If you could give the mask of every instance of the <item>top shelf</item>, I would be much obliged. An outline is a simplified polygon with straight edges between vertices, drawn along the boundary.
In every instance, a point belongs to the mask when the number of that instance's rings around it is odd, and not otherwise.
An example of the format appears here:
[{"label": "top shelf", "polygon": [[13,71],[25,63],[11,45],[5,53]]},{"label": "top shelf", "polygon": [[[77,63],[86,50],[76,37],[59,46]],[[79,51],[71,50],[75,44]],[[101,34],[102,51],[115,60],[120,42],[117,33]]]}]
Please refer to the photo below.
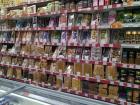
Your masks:
[{"label": "top shelf", "polygon": [[[140,1],[136,1],[134,2],[130,5],[127,5],[129,4],[125,2],[121,4],[106,5],[104,6],[105,5],[95,6],[91,9],[92,7],[86,8],[80,9],[83,10],[87,10],[85,11],[89,10],[92,10],[95,9],[93,10],[97,10],[110,9],[116,9],[127,8],[125,7],[129,8],[138,7],[140,6]],[[25,6],[29,6],[34,5],[39,6],[45,4],[43,3],[47,3],[52,2],[57,0],[37,0],[33,2],[24,2],[17,5],[10,5],[5,8],[9,10],[15,9],[19,9]]]}]

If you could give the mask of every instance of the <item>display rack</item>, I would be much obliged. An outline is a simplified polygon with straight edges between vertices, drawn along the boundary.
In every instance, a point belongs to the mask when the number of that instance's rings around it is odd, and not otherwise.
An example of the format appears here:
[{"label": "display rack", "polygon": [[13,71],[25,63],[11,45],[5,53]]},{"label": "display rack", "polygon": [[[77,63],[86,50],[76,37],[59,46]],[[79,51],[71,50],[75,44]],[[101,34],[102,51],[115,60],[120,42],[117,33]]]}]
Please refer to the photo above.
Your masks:
[{"label": "display rack", "polygon": [[79,0],[65,1],[51,0],[47,1],[27,0],[27,2],[13,3],[10,5],[1,8],[0,25],[0,58],[1,60],[0,65],[1,69],[0,70],[1,78],[7,79],[24,83],[41,87],[51,89],[56,91],[60,91],[106,102],[115,104],[128,105],[133,105],[140,104],[140,33],[140,17],[139,15],[140,1],[116,1],[94,0]]}]

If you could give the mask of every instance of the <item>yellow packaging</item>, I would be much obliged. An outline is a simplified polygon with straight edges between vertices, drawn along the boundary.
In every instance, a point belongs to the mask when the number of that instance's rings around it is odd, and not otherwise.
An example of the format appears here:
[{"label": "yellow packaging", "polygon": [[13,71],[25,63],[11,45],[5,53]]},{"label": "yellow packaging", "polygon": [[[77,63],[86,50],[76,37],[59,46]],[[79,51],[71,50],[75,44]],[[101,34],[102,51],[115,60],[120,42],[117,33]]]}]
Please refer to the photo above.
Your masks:
[{"label": "yellow packaging", "polygon": [[81,81],[77,78],[72,78],[72,90],[79,91],[81,90]]},{"label": "yellow packaging", "polygon": [[83,75],[88,77],[92,77],[92,71],[93,73],[92,68],[92,64],[84,64],[83,67],[84,65],[83,74]]},{"label": "yellow packaging", "polygon": [[75,63],[74,66],[74,71],[76,75],[82,75],[82,64],[80,63]]}]

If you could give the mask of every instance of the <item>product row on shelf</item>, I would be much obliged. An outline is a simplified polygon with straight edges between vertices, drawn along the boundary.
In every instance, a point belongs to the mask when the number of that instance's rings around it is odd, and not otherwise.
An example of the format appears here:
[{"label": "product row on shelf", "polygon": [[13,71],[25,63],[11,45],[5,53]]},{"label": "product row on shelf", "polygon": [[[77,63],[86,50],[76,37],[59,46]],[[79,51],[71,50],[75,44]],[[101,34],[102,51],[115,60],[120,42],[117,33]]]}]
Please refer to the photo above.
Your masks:
[{"label": "product row on shelf", "polygon": [[14,10],[10,10],[8,14],[4,15],[2,15],[1,20],[5,20],[9,20],[9,24],[5,24],[5,21],[2,27],[6,28],[10,28],[17,27],[15,28],[34,27],[53,27],[51,26],[59,27],[63,27],[70,26],[68,27],[75,26],[101,26],[98,28],[114,28],[131,27],[132,25],[132,23],[137,25],[134,27],[138,27],[140,22],[140,13],[138,8],[130,8],[132,9],[118,10],[104,11],[100,13],[96,12],[92,13],[84,12],[86,13],[79,12],[77,13],[76,11],[67,13],[53,13],[52,15],[48,16],[45,14],[40,15],[40,16],[35,14],[28,17],[28,12],[25,12],[27,15],[26,14],[22,15],[17,12],[15,12],[13,13]]},{"label": "product row on shelf", "polygon": [[51,31],[53,30],[47,31],[14,31],[0,32],[0,42],[8,42],[19,43],[17,42],[24,43],[37,43],[60,44],[65,44],[63,45],[71,44],[75,44],[73,45],[79,44],[88,46],[91,45],[97,44],[97,43],[102,45],[105,44],[114,44],[119,47],[120,44],[140,44],[140,31],[138,30],[131,29],[123,30],[111,30],[110,32],[107,30],[88,30],[84,29],[86,30],[62,30],[64,31],[57,30]]},{"label": "product row on shelf", "polygon": [[[130,52],[128,53],[123,53],[123,57],[121,60],[121,57],[117,55],[119,53],[118,49],[110,49],[110,54],[108,48],[107,51],[101,51],[101,48],[94,48],[92,53],[91,53],[89,48],[67,48],[63,46],[56,47],[55,45],[54,49],[52,46],[47,46],[29,45],[16,45],[16,46],[9,44],[11,45],[1,45],[1,64],[15,65],[27,68],[44,69],[52,70],[52,71],[57,69],[58,70],[57,72],[65,73],[67,70],[65,72],[65,66],[68,64],[68,72],[77,75],[84,75],[88,77],[96,76],[102,79],[107,78],[105,79],[117,80],[118,73],[117,72],[117,66],[116,68],[114,64],[110,66],[106,64],[106,66],[109,66],[105,72],[105,66],[103,65],[95,64],[96,66],[92,67],[93,64],[88,62],[89,60],[102,61],[118,62],[121,61],[124,63],[133,64],[139,64],[139,58],[135,58],[136,53],[138,53],[136,49],[134,51],[130,50],[126,50]],[[123,80],[123,78],[125,82],[129,82],[139,84],[140,82],[139,74],[139,70],[132,69],[130,72],[126,70],[122,71],[119,78]],[[129,81],[129,79],[128,78],[124,79],[125,77],[126,76],[131,76]],[[72,59],[75,60],[80,60],[76,62],[71,61]],[[72,68],[75,67],[74,71],[69,70],[70,69]],[[87,61],[82,63],[80,61],[81,59],[85,61]],[[109,77],[106,77],[105,74],[109,74]],[[93,68],[97,70],[94,70],[94,73],[92,72]],[[38,57],[33,57],[35,56],[40,56]],[[59,58],[59,60],[56,59]]]},{"label": "product row on shelf", "polygon": [[[83,80],[78,77],[65,76],[61,74],[57,75],[52,74],[51,72],[57,69],[60,71],[61,71],[60,69],[64,69],[65,68],[64,63],[59,61],[60,62],[55,63],[51,63],[50,68],[50,73],[47,72],[47,73],[42,70],[37,70],[31,71],[30,69],[28,70],[24,70],[21,68],[15,68],[4,66],[2,66],[0,67],[1,75],[3,75],[9,78],[15,78],[19,80],[26,80],[33,81],[33,84],[43,83],[48,85],[49,86],[55,86],[56,89],[60,88],[63,89],[70,89],[74,91],[86,93],[92,95],[98,95],[102,97],[106,97],[110,99],[114,99],[116,100],[120,98],[121,99],[126,100],[129,102],[140,103],[140,92],[139,88],[136,89],[128,87],[120,86],[118,86],[110,84],[103,83],[91,81]],[[113,69],[115,68],[110,66],[109,66],[106,68],[110,71],[103,75],[104,71],[103,68],[105,68],[101,65],[94,65],[94,71],[93,73],[95,76],[98,75],[97,78],[102,77],[105,75],[108,77],[113,79],[113,76],[117,75],[115,74]],[[125,79],[131,82],[135,80],[136,78],[133,76],[136,75],[139,79],[140,75],[140,72],[138,71],[130,70],[126,73],[127,70],[121,69],[120,73],[119,73],[123,82]],[[82,64],[78,64],[70,65],[72,64],[67,64],[65,73],[72,73],[72,69],[77,69],[75,70],[81,69],[80,66],[84,66],[85,72],[87,72],[87,67],[89,71],[90,68],[91,70],[91,65],[87,64],[81,65]],[[90,76],[92,74],[85,73],[85,74]],[[108,75],[113,74],[112,75],[112,77]],[[126,79],[127,75],[128,74],[128,79],[127,77]],[[46,61],[45,64],[47,64]],[[80,72],[77,73],[80,74]],[[100,69],[100,74],[99,72]]]},{"label": "product row on shelf", "polygon": [[[72,1],[64,0],[40,0],[42,1],[36,0],[19,0],[15,1],[13,0],[9,0],[7,1],[3,1],[3,5],[5,5],[9,8],[11,7],[18,6],[24,6],[24,9],[22,10],[27,11],[32,11],[34,8],[36,11],[36,8],[32,7],[34,6],[29,6],[35,4],[36,5],[38,6],[39,2],[40,4],[44,3],[43,7],[37,9],[39,11],[44,12],[48,12],[58,10],[61,8],[70,9],[81,8],[79,9],[84,8],[92,7],[101,6],[106,6],[110,5],[117,4],[127,3],[128,5],[132,5],[132,4],[134,1],[124,0],[126,1],[120,0],[105,0],[107,1],[103,0],[70,0]],[[26,5],[30,5],[28,6],[30,7],[26,7]],[[139,1],[140,0],[135,0],[135,1]],[[10,5],[6,5],[7,4],[11,4]]]}]

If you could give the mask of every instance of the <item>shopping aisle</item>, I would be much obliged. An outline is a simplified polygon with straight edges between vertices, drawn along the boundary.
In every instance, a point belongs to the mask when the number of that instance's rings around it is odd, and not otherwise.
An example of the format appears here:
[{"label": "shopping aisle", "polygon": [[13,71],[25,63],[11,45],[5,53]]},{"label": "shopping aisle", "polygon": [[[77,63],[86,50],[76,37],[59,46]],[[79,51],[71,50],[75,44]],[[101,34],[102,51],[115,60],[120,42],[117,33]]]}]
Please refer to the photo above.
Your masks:
[{"label": "shopping aisle", "polygon": [[[4,0],[6,1],[1,0],[0,3],[0,54],[0,77],[6,81],[9,80],[20,82],[33,86],[41,87],[40,90],[47,89],[58,91],[62,94],[67,93],[71,95],[72,93],[76,97],[80,96],[81,100],[94,100],[93,105],[96,100],[104,105],[107,101],[108,104],[133,105],[140,104],[140,28],[140,0],[132,1],[128,0],[124,1],[120,0],[52,0]],[[74,105],[74,103],[70,104]]]}]

